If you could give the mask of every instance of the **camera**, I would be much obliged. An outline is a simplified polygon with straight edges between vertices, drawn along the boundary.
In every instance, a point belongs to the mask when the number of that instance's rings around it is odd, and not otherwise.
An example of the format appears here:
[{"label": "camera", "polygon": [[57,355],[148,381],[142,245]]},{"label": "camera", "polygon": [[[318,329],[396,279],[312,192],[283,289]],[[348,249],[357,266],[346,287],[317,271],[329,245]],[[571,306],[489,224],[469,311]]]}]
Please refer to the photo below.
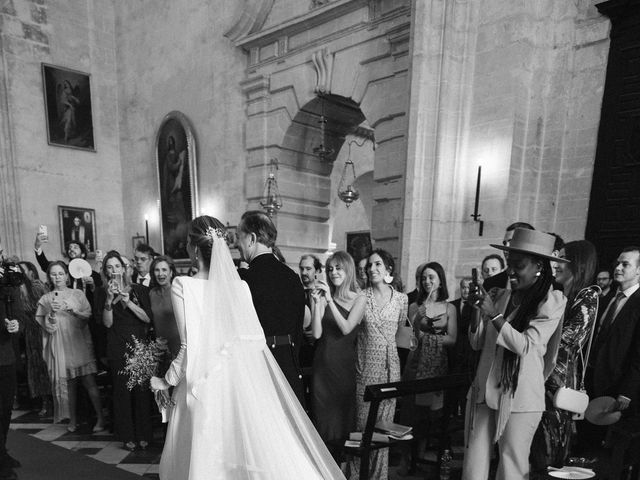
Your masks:
[{"label": "camera", "polygon": [[0,287],[17,287],[21,285],[25,282],[25,278],[23,273],[19,265],[13,262],[9,261],[3,261],[0,265]]}]

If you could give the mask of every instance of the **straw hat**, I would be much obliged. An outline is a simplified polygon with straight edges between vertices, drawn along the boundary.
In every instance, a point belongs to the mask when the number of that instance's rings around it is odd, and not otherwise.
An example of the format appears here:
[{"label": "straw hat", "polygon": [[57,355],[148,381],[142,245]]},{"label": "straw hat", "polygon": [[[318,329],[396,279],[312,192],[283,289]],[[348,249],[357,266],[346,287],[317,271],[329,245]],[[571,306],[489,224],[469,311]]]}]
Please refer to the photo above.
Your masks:
[{"label": "straw hat", "polygon": [[557,257],[552,255],[554,249],[555,237],[540,231],[526,229],[516,228],[509,246],[495,244],[491,244],[491,246],[500,250],[512,252],[518,252],[528,254],[547,259],[554,262],[569,263],[569,260]]}]

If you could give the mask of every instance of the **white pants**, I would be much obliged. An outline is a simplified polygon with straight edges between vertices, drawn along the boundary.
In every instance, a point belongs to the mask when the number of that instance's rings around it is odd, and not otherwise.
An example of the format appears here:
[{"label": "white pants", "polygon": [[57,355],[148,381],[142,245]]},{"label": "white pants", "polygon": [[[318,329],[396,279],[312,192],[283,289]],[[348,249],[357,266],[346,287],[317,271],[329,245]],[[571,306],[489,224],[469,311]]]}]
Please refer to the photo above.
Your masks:
[{"label": "white pants", "polygon": [[[496,480],[516,480],[529,478],[529,457],[532,440],[541,418],[542,412],[525,412],[521,413],[513,412],[509,417],[504,431],[498,442],[500,454]],[[484,404],[476,404],[474,428],[470,431],[464,456],[462,480],[484,480],[488,479],[491,455],[493,447],[493,439],[495,435],[497,411],[489,408]],[[466,408],[474,408],[471,404]]]}]

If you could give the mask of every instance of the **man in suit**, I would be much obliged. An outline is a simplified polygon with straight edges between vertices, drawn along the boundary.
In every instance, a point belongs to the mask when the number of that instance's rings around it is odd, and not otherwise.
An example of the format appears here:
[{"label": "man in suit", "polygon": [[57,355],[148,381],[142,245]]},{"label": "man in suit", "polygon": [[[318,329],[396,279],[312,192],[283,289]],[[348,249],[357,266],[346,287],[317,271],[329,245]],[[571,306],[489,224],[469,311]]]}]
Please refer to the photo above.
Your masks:
[{"label": "man in suit", "polygon": [[[507,270],[503,270],[503,271],[495,275],[484,280],[483,287],[487,292],[493,288],[510,288]],[[509,246],[515,230],[517,228],[532,230],[535,230],[534,227],[527,223],[523,222],[515,222],[507,227],[503,239],[503,246]],[[508,252],[504,250],[503,254],[506,260],[508,257]]]},{"label": "man in suit", "polygon": [[[80,279],[76,282],[76,288],[84,290],[87,298],[91,305],[93,305],[93,293],[96,287],[102,286],[102,280],[98,272],[92,271],[91,276]],[[37,232],[34,246],[36,260],[42,271],[46,273],[50,262],[46,256],[42,248],[43,244],[48,241],[45,233]],[[87,255],[87,249],[85,244],[73,240],[66,243],[66,254],[70,261],[76,258],[86,259]]]},{"label": "man in suit", "polygon": [[[619,284],[614,296],[602,309],[602,315],[597,320],[585,377],[585,385],[590,398],[609,396],[617,399],[613,409],[623,411],[624,416],[639,412],[640,385],[640,247],[626,247],[618,257],[614,272],[614,278]],[[573,453],[582,456],[596,455],[604,440],[608,428],[583,421],[576,424],[578,431],[578,441]]]},{"label": "man in suit", "polygon": [[304,392],[298,358],[303,336],[303,327],[305,307],[304,289],[298,275],[290,268],[275,257],[272,251],[277,235],[277,229],[269,217],[263,211],[247,211],[243,215],[237,229],[237,245],[242,259],[249,264],[249,268],[239,271],[241,278],[246,281],[251,291],[254,306],[266,336],[267,345],[272,349],[272,353],[301,403],[304,405]]},{"label": "man in suit", "polygon": [[614,278],[619,285],[614,298],[609,303],[600,320],[595,336],[589,361],[592,367],[592,388],[595,396],[607,395],[616,398],[618,410],[624,411],[630,408],[634,412],[639,410],[638,406],[640,395],[640,247],[633,246],[624,248],[617,260],[614,272]]},{"label": "man in suit", "polygon": [[150,246],[142,243],[137,245],[134,254],[135,270],[132,276],[131,282],[148,287],[150,283],[151,275],[149,271],[150,266],[155,256],[155,250]]}]

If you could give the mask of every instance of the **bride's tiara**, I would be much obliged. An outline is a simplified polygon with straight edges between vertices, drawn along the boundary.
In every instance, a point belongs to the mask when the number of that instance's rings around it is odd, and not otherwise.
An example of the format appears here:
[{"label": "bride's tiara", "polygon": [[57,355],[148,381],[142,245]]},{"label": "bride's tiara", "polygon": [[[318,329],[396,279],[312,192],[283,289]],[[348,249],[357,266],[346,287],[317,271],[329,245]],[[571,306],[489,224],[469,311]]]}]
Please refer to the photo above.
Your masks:
[{"label": "bride's tiara", "polygon": [[205,234],[213,240],[217,237],[217,238],[224,239],[226,242],[227,234],[227,233],[225,229],[219,228],[214,228],[210,226],[206,229]]}]

